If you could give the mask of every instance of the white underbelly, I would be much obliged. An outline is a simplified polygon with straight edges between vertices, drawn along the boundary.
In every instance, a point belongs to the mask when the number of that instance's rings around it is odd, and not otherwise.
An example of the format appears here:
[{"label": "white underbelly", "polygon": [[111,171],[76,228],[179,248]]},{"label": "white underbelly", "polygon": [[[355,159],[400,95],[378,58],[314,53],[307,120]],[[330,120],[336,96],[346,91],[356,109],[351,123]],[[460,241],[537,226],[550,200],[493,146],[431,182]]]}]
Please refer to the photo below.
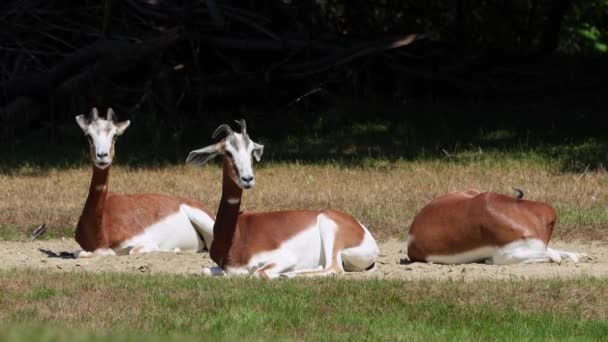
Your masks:
[{"label": "white underbelly", "polygon": [[172,251],[177,248],[183,251],[197,251],[203,248],[203,243],[189,219],[181,210],[167,217],[160,221],[145,228],[143,232],[121,243],[120,249],[128,249],[140,246],[156,246],[163,251]]}]

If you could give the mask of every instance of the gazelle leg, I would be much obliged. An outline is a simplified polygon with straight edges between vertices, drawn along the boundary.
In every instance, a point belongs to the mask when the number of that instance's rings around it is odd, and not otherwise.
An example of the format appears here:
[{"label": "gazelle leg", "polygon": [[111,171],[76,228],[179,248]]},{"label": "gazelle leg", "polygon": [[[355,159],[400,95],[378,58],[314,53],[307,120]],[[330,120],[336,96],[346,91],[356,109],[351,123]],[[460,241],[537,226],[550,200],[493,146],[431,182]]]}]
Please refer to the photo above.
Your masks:
[{"label": "gazelle leg", "polygon": [[82,250],[78,250],[73,253],[73,257],[76,259],[83,258],[91,258],[97,256],[115,256],[116,254],[114,250],[109,248],[99,248],[92,252]]},{"label": "gazelle leg", "polygon": [[556,253],[560,255],[560,257],[573,261],[575,263],[577,263],[587,256],[585,253],[571,252],[559,250],[551,249],[552,248],[547,248],[548,253],[549,252]]},{"label": "gazelle leg", "polygon": [[150,242],[145,244],[139,245],[134,247],[129,251],[129,255],[137,255],[158,251],[160,250],[158,244]]},{"label": "gazelle leg", "polygon": [[[327,270],[331,268],[336,265],[340,268],[342,267],[341,262],[341,258],[339,264],[336,259],[336,255],[340,255],[340,252],[334,251],[335,247],[335,242],[337,231],[337,224],[324,214],[319,215],[317,225],[318,223],[321,242],[321,246],[323,253],[324,258],[324,262],[323,269]],[[342,269],[339,270],[343,271]]]},{"label": "gazelle leg", "polygon": [[83,250],[75,250],[77,251],[73,252],[73,256],[75,259],[84,258],[90,258],[95,256],[96,255],[92,252],[87,251]]},{"label": "gazelle leg", "polygon": [[114,250],[109,248],[101,248],[94,251],[94,254],[100,256],[115,256],[116,254]]},{"label": "gazelle leg", "polygon": [[550,249],[547,249],[543,241],[535,239],[522,239],[508,244],[499,249],[490,259],[491,263],[502,265],[522,263],[540,263],[551,262],[560,263],[562,259],[561,255]]},{"label": "gazelle leg", "polygon": [[210,276],[225,276],[227,275],[225,271],[220,267],[204,267],[202,270],[203,275]]},{"label": "gazelle leg", "polygon": [[332,259],[336,261],[324,268],[320,265],[318,269],[304,269],[287,272],[280,275],[288,278],[297,277],[317,277],[328,276],[344,272],[342,265],[342,261],[341,256],[342,251],[337,251],[336,256]]},{"label": "gazelle leg", "polygon": [[287,272],[280,274],[280,276],[289,278],[298,277],[306,277],[327,276],[332,275],[338,273],[335,268],[331,267],[328,269],[306,269]]},{"label": "gazelle leg", "polygon": [[558,255],[551,255],[551,253],[536,251],[518,251],[511,253],[492,257],[490,263],[498,265],[505,265],[523,263],[548,263],[553,262],[560,263],[562,258]]},{"label": "gazelle leg", "polygon": [[303,269],[284,273],[280,276],[289,277],[303,277],[326,276],[338,273],[343,272],[341,256],[341,251],[334,251],[335,247],[335,241],[337,229],[336,223],[325,215],[319,215],[317,223],[319,227],[321,242],[321,247],[323,252],[324,260],[323,265],[319,265],[319,269]]},{"label": "gazelle leg", "polygon": [[195,230],[199,233],[203,240],[205,247],[209,252],[213,239],[213,232],[214,220],[208,215],[201,210],[196,208],[191,207],[187,205],[182,205],[181,207],[183,211],[191,222]]},{"label": "gazelle leg", "polygon": [[298,263],[298,258],[291,252],[287,250],[283,250],[276,254],[273,260],[268,262],[264,265],[253,272],[253,276],[258,277],[264,279],[273,279],[280,276],[284,272],[294,267]]}]

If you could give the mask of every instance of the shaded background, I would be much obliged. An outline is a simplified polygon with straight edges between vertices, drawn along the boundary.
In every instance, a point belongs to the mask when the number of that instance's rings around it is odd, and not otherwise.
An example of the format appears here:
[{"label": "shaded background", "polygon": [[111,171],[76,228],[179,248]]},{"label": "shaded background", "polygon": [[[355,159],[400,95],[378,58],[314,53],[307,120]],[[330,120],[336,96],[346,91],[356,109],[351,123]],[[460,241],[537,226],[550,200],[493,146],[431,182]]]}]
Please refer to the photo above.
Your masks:
[{"label": "shaded background", "polygon": [[252,137],[266,144],[266,158],[278,160],[340,160],[357,163],[366,158],[403,158],[446,157],[461,150],[482,149],[512,150],[539,149],[551,155],[554,146],[577,146],[560,152],[573,154],[563,169],[599,168],[606,159],[606,98],[608,94],[608,0],[396,1],[380,0],[306,1],[288,0],[224,1],[111,0],[85,1],[4,0],[0,4],[0,153],[4,170],[25,165],[60,166],[85,161],[84,139],[73,118],[97,106],[102,111],[111,106],[121,119],[130,119],[133,123],[119,144],[119,160],[136,165],[182,162],[189,150],[209,144],[211,131],[221,122],[246,117]]}]

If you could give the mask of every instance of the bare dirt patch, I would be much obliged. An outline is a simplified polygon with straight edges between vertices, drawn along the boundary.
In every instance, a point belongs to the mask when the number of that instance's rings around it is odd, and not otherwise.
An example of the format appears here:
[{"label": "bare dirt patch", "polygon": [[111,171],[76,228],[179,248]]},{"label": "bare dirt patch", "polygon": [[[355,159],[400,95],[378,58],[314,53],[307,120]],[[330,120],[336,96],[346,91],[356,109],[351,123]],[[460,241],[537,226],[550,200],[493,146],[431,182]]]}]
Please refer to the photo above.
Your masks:
[{"label": "bare dirt patch", "polygon": [[[430,279],[462,281],[489,279],[567,278],[585,276],[608,277],[608,242],[555,242],[550,245],[558,249],[583,252],[589,254],[589,260],[578,264],[567,262],[560,264],[537,264],[500,266],[480,264],[450,265],[411,263],[407,262],[405,242],[397,240],[391,240],[380,243],[381,255],[375,271],[360,273],[349,273],[340,276],[348,278],[363,278],[402,279],[407,280]],[[24,242],[0,241],[0,269],[20,268],[49,269],[61,272],[79,271],[92,272],[120,272],[138,274],[158,273],[200,275],[202,267],[215,265],[206,253],[176,253],[162,252],[136,256],[118,256],[98,257],[87,259],[73,259],[66,256],[64,252],[71,252],[79,248],[77,243],[71,239],[56,239],[46,241]]]}]

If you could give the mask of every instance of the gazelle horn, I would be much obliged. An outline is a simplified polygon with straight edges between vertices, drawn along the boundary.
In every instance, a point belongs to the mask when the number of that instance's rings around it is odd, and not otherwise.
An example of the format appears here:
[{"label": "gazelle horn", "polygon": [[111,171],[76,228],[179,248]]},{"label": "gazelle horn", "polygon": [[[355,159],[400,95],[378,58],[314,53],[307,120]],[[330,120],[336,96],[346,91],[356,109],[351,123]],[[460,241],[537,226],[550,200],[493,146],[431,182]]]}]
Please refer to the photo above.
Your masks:
[{"label": "gazelle horn", "polygon": [[231,135],[234,133],[230,126],[226,124],[222,124],[216,129],[212,135],[212,138],[216,138],[220,133],[225,132],[226,132],[227,135]]}]

